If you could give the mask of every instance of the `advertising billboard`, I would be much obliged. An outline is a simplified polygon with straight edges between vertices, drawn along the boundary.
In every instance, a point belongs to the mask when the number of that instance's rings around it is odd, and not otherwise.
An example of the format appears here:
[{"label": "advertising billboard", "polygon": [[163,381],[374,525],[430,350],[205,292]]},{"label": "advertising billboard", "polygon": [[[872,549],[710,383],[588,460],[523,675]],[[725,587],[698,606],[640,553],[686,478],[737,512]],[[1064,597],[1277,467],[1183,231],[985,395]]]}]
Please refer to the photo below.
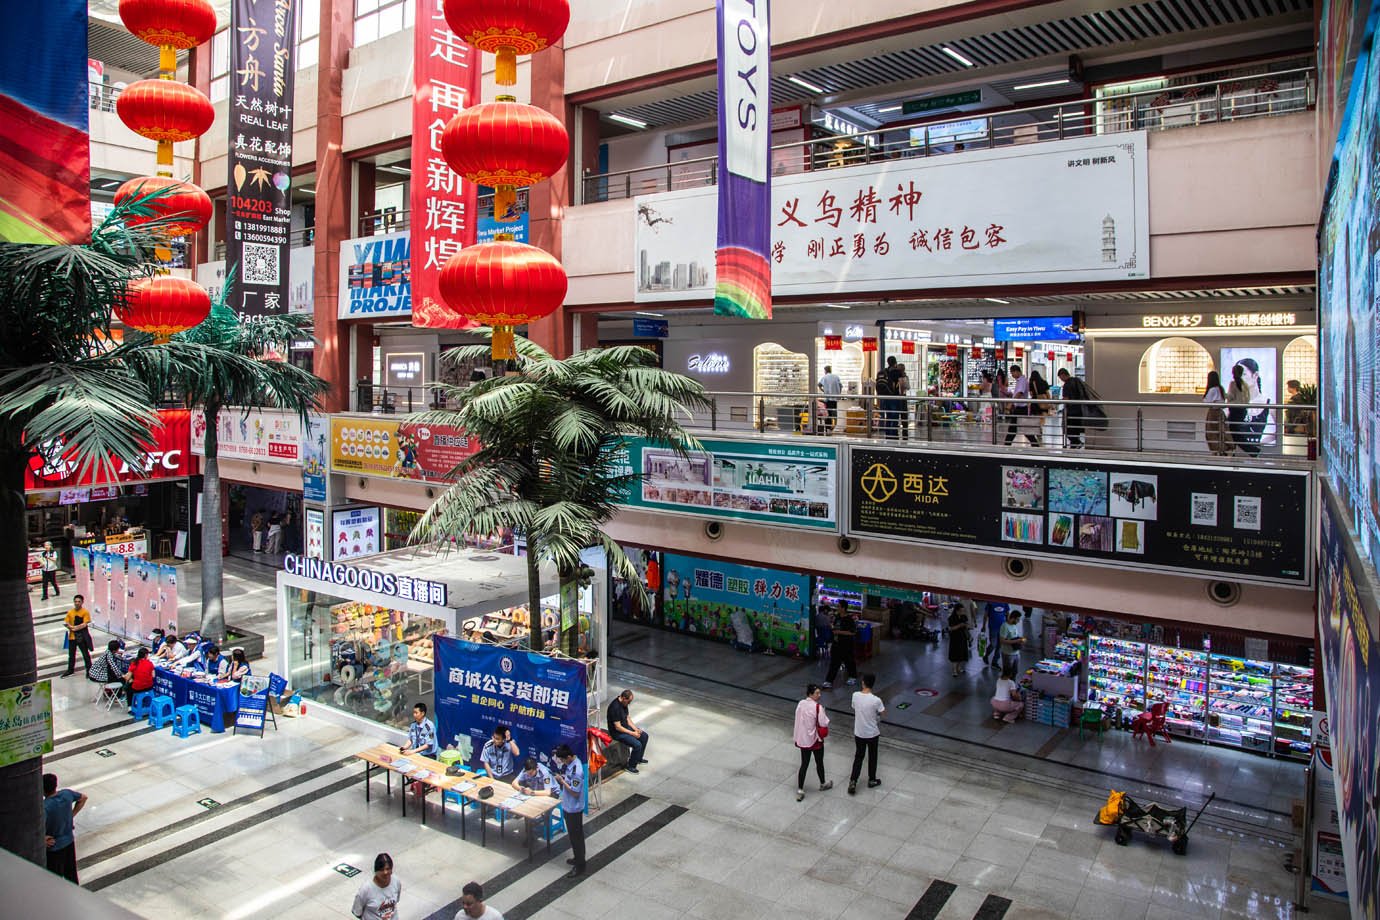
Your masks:
[{"label": "advertising billboard", "polygon": [[382,547],[382,532],[380,507],[375,506],[331,510],[332,530],[332,560],[338,561],[378,554]]},{"label": "advertising billboard", "polygon": [[816,530],[837,531],[840,525],[837,501],[839,447],[831,444],[786,445],[765,442],[700,439],[704,449],[682,457],[675,450],[633,437],[625,442],[627,471],[641,476],[622,503],[629,507],[692,515],[703,518],[736,520]]},{"label": "advertising billboard", "polygon": [[331,467],[333,471],[398,479],[446,482],[457,465],[479,450],[479,442],[453,426],[417,424],[398,420],[381,420],[338,416],[331,419]]},{"label": "advertising billboard", "polygon": [[[221,409],[218,415],[217,438],[217,457],[223,459],[241,459],[296,464],[301,462],[302,428],[299,415],[281,410],[265,409],[245,410],[231,407]],[[202,409],[191,409],[191,451],[198,456],[205,456],[206,417]]]},{"label": "advertising billboard", "polygon": [[1312,583],[1309,550],[1309,475],[1306,471],[1250,470],[1115,461],[1067,462],[1026,457],[860,447],[849,447],[850,534],[961,548],[1148,569],[1165,569],[1203,576],[1306,586]]}]

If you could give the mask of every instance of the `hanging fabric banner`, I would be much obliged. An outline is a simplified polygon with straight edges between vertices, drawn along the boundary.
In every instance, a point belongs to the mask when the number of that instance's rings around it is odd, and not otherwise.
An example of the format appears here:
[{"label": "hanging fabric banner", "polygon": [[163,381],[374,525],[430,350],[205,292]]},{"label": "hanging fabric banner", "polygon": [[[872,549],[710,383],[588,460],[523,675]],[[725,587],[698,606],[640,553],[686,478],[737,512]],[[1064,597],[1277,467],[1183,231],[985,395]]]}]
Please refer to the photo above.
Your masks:
[{"label": "hanging fabric banner", "polygon": [[769,0],[717,0],[718,80],[718,149],[719,171],[715,303],[715,314],[760,319],[771,319],[771,270],[770,101],[769,97],[770,61]]},{"label": "hanging fabric banner", "polygon": [[450,169],[442,155],[441,140],[446,124],[464,109],[478,103],[482,56],[448,28],[441,2],[417,2],[414,38],[412,128],[410,210],[411,257],[410,261],[412,326],[437,328],[454,324],[439,295],[439,275],[446,262],[463,247],[476,242],[476,188]]},{"label": "hanging fabric banner", "polygon": [[[178,632],[177,618],[178,614],[177,571],[172,565],[158,564],[158,598],[157,623],[150,623],[150,629],[156,626],[165,630]],[[188,630],[197,627],[189,625]]]},{"label": "hanging fabric banner", "polygon": [[227,302],[241,316],[261,316],[287,313],[290,301],[288,261],[291,239],[291,185],[295,63],[295,0],[233,0],[231,19],[226,254],[226,268],[236,272],[236,287]]}]

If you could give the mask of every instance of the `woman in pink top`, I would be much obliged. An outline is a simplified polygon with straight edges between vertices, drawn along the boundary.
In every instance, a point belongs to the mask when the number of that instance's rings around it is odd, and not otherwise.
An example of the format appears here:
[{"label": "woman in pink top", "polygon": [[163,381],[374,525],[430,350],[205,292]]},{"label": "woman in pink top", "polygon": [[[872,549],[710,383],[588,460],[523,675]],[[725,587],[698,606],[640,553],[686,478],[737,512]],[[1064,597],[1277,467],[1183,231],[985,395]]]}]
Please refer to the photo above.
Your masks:
[{"label": "woman in pink top", "polygon": [[819,702],[822,688],[813,683],[807,684],[805,698],[798,703],[795,714],[794,729],[794,744],[800,749],[801,761],[798,776],[797,802],[803,800],[805,779],[812,754],[822,791],[831,790],[833,783],[825,779],[823,752],[824,744],[820,729],[828,730],[829,718]]}]

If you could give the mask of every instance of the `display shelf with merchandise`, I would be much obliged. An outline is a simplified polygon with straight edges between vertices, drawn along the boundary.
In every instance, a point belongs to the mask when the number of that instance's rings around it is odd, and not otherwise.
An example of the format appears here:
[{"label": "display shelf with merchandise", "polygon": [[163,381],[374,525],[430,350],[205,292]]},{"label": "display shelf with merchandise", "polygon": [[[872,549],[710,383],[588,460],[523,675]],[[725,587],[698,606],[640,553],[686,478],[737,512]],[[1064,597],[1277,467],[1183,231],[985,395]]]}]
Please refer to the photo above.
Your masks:
[{"label": "display shelf with merchandise", "polygon": [[1168,704],[1166,722],[1171,732],[1195,738],[1205,738],[1207,718],[1208,654],[1204,652],[1164,646],[1152,645],[1149,649],[1147,699],[1151,704],[1162,701]]},{"label": "display shelf with merchandise", "polygon": [[1273,734],[1273,667],[1270,662],[1213,654],[1210,659],[1209,713],[1208,740],[1255,750],[1270,750]]},{"label": "display shelf with merchandise", "polygon": [[1313,668],[1276,663],[1273,678],[1274,702],[1274,750],[1277,755],[1307,760],[1312,754],[1311,738],[1314,692],[1314,672]]},{"label": "display shelf with merchandise", "polygon": [[1110,705],[1139,712],[1145,710],[1146,660],[1146,644],[1098,635],[1090,635],[1088,649],[1088,677],[1089,697],[1106,706]]},{"label": "display shelf with merchandise", "polygon": [[[463,622],[464,637],[472,641],[490,641],[496,644],[508,645],[519,639],[525,639],[528,633],[529,619],[527,605],[522,605],[492,612],[479,617],[470,618]],[[557,598],[548,598],[543,600],[542,617],[542,647],[554,637],[558,624],[558,614],[555,608]]]}]

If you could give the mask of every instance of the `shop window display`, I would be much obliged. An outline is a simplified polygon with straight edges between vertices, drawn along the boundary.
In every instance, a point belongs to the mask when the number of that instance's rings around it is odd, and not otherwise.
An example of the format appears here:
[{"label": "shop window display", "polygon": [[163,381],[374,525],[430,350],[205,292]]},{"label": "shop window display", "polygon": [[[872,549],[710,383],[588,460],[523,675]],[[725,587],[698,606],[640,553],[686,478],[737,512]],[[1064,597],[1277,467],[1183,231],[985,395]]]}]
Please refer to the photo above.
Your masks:
[{"label": "shop window display", "polygon": [[1302,384],[1316,386],[1318,381],[1318,354],[1317,337],[1313,335],[1306,335],[1295,338],[1285,348],[1282,356],[1283,380],[1297,380]]},{"label": "shop window display", "polygon": [[763,401],[765,417],[761,421],[762,427],[790,431],[797,429],[800,412],[803,408],[803,394],[814,391],[814,381],[810,380],[808,355],[793,352],[776,343],[763,343],[753,349],[753,388],[755,393],[768,395]]},{"label": "shop window display", "polygon": [[1139,393],[1200,395],[1208,372],[1214,368],[1212,357],[1203,346],[1188,338],[1176,337],[1157,341],[1148,348],[1142,356],[1139,371]]}]

